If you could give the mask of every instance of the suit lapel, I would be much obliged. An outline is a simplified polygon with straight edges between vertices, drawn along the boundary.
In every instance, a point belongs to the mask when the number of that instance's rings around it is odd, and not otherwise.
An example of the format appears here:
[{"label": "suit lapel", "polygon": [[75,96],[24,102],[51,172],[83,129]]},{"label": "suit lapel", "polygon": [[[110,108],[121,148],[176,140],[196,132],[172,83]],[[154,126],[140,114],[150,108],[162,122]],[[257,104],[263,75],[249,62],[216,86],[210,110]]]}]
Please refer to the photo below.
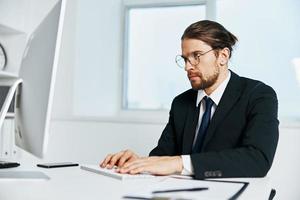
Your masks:
[{"label": "suit lapel", "polygon": [[241,86],[239,76],[231,71],[231,77],[219,103],[209,125],[205,139],[201,150],[203,150],[208,142],[209,142],[213,135],[220,122],[222,122],[228,113],[232,108],[236,102],[240,97],[241,93]]},{"label": "suit lapel", "polygon": [[198,120],[198,115],[199,115],[197,107],[196,108],[197,91],[195,91],[194,94],[193,100],[189,102],[188,109],[187,117],[185,122],[183,138],[182,154],[184,155],[186,154],[190,154],[192,149],[193,142],[195,134],[195,132]]}]

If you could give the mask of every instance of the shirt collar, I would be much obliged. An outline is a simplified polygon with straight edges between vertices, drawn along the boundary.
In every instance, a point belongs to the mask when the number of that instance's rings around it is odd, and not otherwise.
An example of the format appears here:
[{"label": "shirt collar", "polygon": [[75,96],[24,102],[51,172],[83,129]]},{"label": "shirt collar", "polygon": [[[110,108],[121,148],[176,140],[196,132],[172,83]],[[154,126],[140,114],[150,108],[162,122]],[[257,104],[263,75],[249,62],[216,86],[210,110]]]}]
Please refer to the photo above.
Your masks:
[{"label": "shirt collar", "polygon": [[211,98],[216,105],[217,107],[223,94],[230,79],[231,75],[230,69],[229,71],[228,69],[228,74],[226,78],[218,87],[218,88],[209,95],[206,94],[204,90],[198,90],[197,101],[196,100],[196,105],[197,107],[199,103],[203,98],[203,97],[207,96]]}]

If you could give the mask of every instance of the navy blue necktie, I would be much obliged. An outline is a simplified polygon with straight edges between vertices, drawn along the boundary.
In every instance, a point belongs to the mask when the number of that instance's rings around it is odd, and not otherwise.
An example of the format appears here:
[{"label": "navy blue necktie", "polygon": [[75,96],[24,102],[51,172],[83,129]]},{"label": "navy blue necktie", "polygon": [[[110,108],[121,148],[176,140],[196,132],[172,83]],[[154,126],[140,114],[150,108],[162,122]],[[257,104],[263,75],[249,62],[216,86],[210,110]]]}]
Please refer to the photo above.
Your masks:
[{"label": "navy blue necktie", "polygon": [[[211,109],[214,103],[209,97],[205,96],[203,99],[205,102],[205,111],[202,117],[200,128],[199,128],[196,141],[194,146],[192,150],[192,153],[199,153],[201,150],[202,145],[210,122],[211,113]],[[199,110],[200,108],[201,101],[198,106],[199,106]]]}]

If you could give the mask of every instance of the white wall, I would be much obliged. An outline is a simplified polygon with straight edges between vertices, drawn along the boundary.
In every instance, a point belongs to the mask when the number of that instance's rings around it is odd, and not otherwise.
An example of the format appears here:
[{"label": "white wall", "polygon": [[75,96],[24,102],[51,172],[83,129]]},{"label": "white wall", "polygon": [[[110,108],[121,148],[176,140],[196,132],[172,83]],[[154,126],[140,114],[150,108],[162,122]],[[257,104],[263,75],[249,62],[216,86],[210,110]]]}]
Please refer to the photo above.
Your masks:
[{"label": "white wall", "polygon": [[[65,26],[63,36],[63,41],[58,72],[54,103],[53,118],[51,125],[49,148],[47,153],[46,160],[75,161],[79,162],[98,163],[106,154],[129,148],[134,150],[141,155],[147,155],[156,143],[164,127],[164,123],[139,123],[121,122],[106,120],[102,121],[82,120],[73,118],[74,110],[83,108],[76,108],[76,101],[87,101],[87,103],[97,103],[94,105],[107,105],[108,109],[102,111],[108,115],[114,115],[117,111],[119,104],[118,100],[121,89],[120,73],[121,61],[121,47],[122,27],[121,0],[113,1],[97,1],[69,0],[67,6]],[[297,189],[300,184],[299,178],[300,174],[299,170],[300,166],[300,149],[296,142],[300,141],[300,128],[291,129],[283,126],[280,131],[280,137],[278,149],[273,166],[269,174],[272,182],[277,191],[276,199],[300,199],[300,193]],[[86,41],[78,41],[78,35],[82,31],[77,29],[79,23],[89,23],[93,25],[85,27],[87,28],[95,26],[96,30],[83,30],[91,32],[91,37],[97,37],[99,34],[101,45],[94,48],[100,52],[89,52],[88,46],[82,45]],[[74,87],[86,87],[91,84],[95,92],[103,92],[103,99],[91,99],[87,100],[89,94],[81,97],[74,93]],[[84,65],[88,71],[90,65],[99,65],[99,73],[95,77],[101,76],[101,80],[85,80],[86,77],[80,77],[81,71],[76,67]],[[92,21],[81,21],[77,11],[79,5],[90,4],[94,9],[89,9],[90,15],[85,17]],[[91,57],[90,63],[83,63],[77,60],[80,55]],[[81,79],[82,86],[74,84],[74,77]],[[88,37],[86,45],[92,45],[92,40]],[[106,62],[101,61],[103,53],[107,58]],[[109,89],[104,85],[108,82],[110,85]],[[108,101],[108,96],[115,100]],[[98,55],[100,58],[93,58]]]},{"label": "white wall", "polygon": [[53,121],[51,127],[51,136],[48,148],[46,159],[50,160],[54,159],[63,160],[70,160],[85,163],[98,163],[106,154],[115,152],[126,149],[131,149],[140,155],[147,156],[151,149],[155,146],[164,126],[165,125],[145,124],[122,123],[106,122],[84,121]]},{"label": "white wall", "polygon": [[[55,96],[55,100],[53,118],[57,119],[66,118],[71,118],[80,114],[82,116],[100,116],[114,116],[118,111],[121,104],[121,74],[122,52],[123,22],[121,6],[121,0],[108,1],[102,0],[68,0],[67,5],[65,23],[61,53],[60,66],[58,70],[57,85],[57,90]],[[94,105],[92,106],[86,106],[84,105]]]},{"label": "white wall", "polygon": [[278,145],[277,150],[272,167],[268,174],[270,178],[273,188],[277,189],[276,199],[280,200],[283,199],[296,200],[300,199],[300,193],[299,189],[300,181],[300,148],[299,144],[300,138],[300,127],[296,128],[289,128],[282,125],[280,129],[280,133]]}]

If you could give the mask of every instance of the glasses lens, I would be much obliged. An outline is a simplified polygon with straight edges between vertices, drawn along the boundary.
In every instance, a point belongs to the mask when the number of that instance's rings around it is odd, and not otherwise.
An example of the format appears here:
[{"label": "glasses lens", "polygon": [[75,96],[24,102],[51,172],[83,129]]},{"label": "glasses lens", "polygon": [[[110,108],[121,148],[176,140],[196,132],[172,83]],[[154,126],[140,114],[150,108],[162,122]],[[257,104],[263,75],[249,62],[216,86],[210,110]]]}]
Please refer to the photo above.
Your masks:
[{"label": "glasses lens", "polygon": [[180,68],[184,68],[185,67],[185,63],[184,59],[181,55],[177,55],[175,58],[175,60],[177,64]]}]

